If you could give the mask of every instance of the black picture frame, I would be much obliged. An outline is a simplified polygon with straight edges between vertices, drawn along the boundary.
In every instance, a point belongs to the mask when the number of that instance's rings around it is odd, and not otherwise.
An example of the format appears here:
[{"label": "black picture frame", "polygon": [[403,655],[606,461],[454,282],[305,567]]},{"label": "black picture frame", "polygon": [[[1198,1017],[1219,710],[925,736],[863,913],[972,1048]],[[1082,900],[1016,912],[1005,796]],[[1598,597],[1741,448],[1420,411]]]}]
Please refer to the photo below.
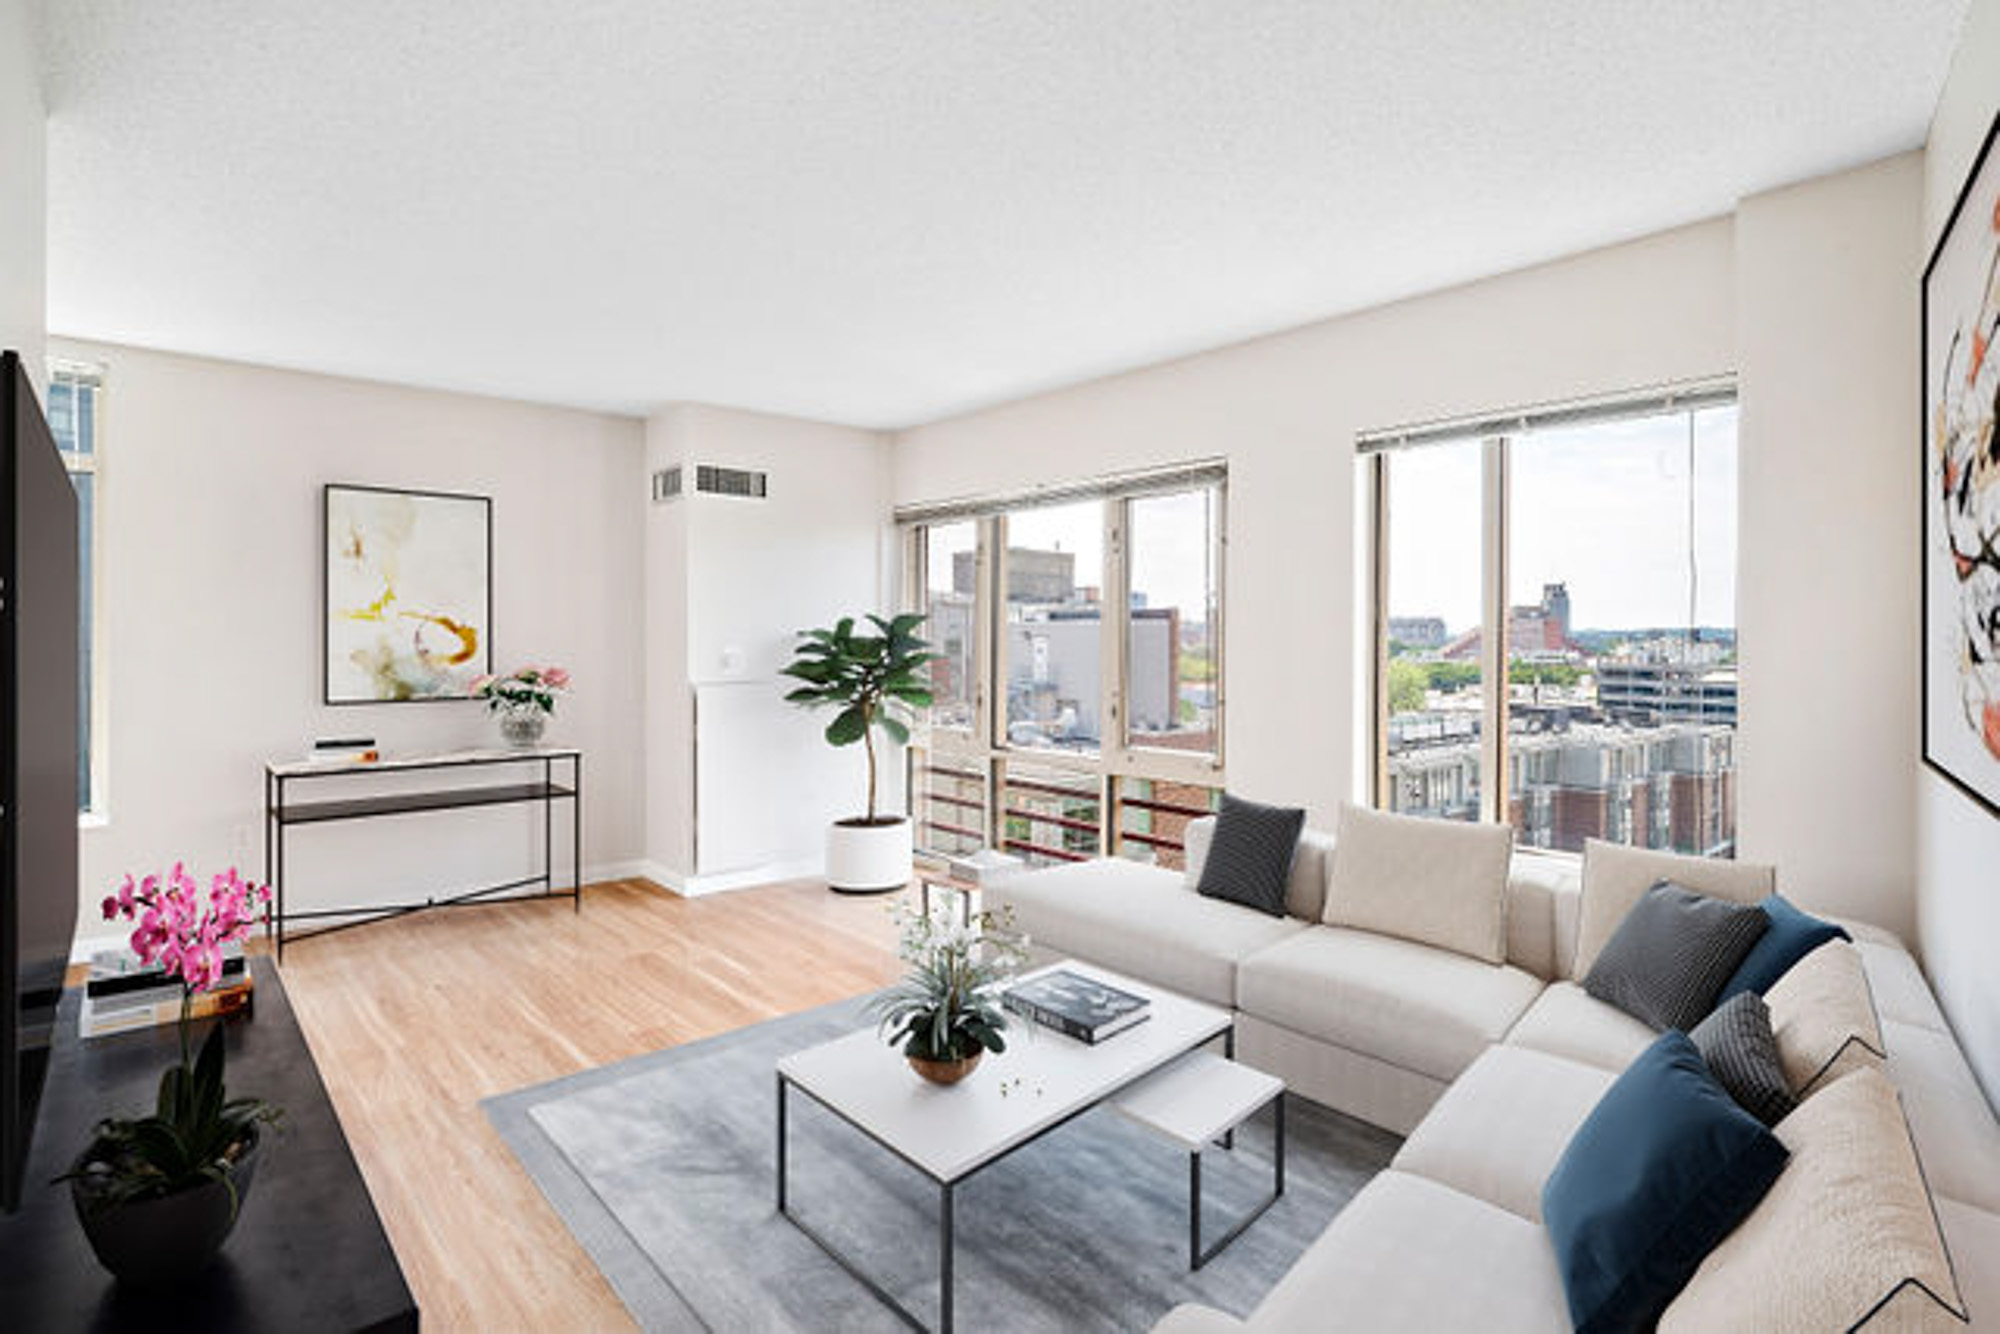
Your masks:
[{"label": "black picture frame", "polygon": [[[1934,748],[1937,699],[1932,685],[1933,647],[1945,630],[1934,623],[1934,592],[1940,552],[1933,539],[1934,523],[1940,522],[1948,490],[1937,467],[1933,431],[1941,404],[1940,389],[1946,379],[1933,366],[1932,318],[1933,292],[1940,265],[1955,247],[1968,244],[1966,228],[1979,226],[1979,217],[1967,222],[1968,207],[1977,199],[1984,206],[1991,195],[1993,248],[1987,278],[1989,298],[2000,278],[2000,158],[1993,153],[2000,134],[2000,113],[1996,113],[1968,170],[1937,241],[1927,259],[1920,282],[1920,416],[1918,436],[1919,495],[1919,625],[1920,749],[1923,765],[1995,817],[2000,819],[2000,760],[1988,786],[1976,776],[1960,772]],[[1987,339],[2000,341],[2000,327],[1984,330]],[[1952,357],[1957,341],[1946,353],[1947,366],[1956,365]],[[1988,354],[2000,361],[2000,345]]]},{"label": "black picture frame", "polygon": [[492,497],[478,494],[340,482],[322,484],[318,531],[321,560],[319,624],[322,703],[331,707],[403,704],[467,703],[469,695],[442,693],[395,698],[371,697],[334,697],[331,622],[331,563],[330,538],[332,509],[336,493],[356,493],[410,497],[421,500],[463,503],[480,507],[484,539],[484,622],[479,649],[481,672],[492,673],[494,657],[493,580],[494,564]]}]

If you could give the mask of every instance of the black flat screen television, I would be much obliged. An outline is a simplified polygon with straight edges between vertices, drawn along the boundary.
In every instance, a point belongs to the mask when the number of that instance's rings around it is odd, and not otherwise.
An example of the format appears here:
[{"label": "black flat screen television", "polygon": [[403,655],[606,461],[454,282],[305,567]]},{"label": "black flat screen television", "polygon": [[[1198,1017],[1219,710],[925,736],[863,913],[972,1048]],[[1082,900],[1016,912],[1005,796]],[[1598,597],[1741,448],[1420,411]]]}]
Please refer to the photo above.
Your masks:
[{"label": "black flat screen television", "polygon": [[79,661],[79,557],[77,504],[66,469],[19,355],[0,353],[0,575],[0,1207],[10,1213],[20,1205],[23,1173],[54,1036],[56,1010],[74,936],[78,899]]}]

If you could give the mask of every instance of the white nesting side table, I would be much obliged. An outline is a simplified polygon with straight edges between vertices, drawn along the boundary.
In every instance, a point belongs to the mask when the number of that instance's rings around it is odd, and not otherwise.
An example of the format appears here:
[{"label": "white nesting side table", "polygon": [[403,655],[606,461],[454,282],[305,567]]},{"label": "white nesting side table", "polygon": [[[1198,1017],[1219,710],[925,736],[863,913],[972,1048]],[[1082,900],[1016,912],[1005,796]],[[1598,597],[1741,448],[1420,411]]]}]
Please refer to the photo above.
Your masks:
[{"label": "white nesting side table", "polygon": [[[1183,1148],[1190,1156],[1190,1268],[1198,1270],[1258,1219],[1284,1192],[1285,1150],[1284,1082],[1209,1051],[1194,1051],[1132,1086],[1114,1101],[1118,1111]],[[1202,1159],[1205,1148],[1220,1141],[1229,1144],[1236,1128],[1266,1104],[1274,1104],[1273,1192],[1205,1250],[1202,1243]]]}]

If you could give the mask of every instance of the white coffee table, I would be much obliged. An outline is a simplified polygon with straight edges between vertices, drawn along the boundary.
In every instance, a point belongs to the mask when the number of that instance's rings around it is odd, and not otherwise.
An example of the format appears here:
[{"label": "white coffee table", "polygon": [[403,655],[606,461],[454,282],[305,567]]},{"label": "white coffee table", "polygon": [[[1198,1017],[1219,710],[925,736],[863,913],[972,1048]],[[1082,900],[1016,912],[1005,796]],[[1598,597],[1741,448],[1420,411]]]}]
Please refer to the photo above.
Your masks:
[{"label": "white coffee table", "polygon": [[787,1100],[795,1088],[926,1176],[939,1186],[939,1331],[953,1328],[954,1190],[964,1180],[1218,1036],[1233,1056],[1234,1032],[1231,1012],[1088,965],[1067,961],[1057,965],[1151,999],[1150,1018],[1093,1046],[1019,1019],[1010,1026],[1006,1052],[986,1055],[978,1071],[955,1087],[939,1087],[921,1080],[873,1029],[863,1030],[786,1057],[777,1066],[777,1204],[780,1212],[904,1320],[920,1330],[925,1323],[788,1206]]}]

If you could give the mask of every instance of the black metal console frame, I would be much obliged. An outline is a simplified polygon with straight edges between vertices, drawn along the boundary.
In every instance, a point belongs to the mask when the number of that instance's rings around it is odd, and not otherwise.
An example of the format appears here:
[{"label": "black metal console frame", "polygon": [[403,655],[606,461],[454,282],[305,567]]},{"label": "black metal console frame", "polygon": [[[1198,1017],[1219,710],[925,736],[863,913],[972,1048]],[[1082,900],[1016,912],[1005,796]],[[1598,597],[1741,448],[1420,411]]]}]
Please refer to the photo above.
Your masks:
[{"label": "black metal console frame", "polygon": [[[583,758],[580,749],[550,749],[511,754],[503,751],[472,751],[377,764],[332,765],[313,767],[267,763],[265,773],[264,872],[274,900],[266,919],[266,931],[281,962],[287,938],[286,922],[337,917],[348,919],[292,936],[303,938],[436,907],[477,906],[496,894],[542,884],[543,897],[568,897],[580,913],[582,881],[582,818]],[[360,905],[287,912],[284,880],[286,832],[293,826],[537,802],[543,807],[543,866],[540,874],[414,903]],[[332,778],[379,777],[384,774],[466,769],[504,765],[540,765],[541,777],[537,782],[446,788],[313,802],[286,801],[288,783],[313,783]],[[554,876],[554,806],[559,800],[571,803],[571,886],[557,889]],[[557,782],[557,764],[569,764],[568,787]]]}]

